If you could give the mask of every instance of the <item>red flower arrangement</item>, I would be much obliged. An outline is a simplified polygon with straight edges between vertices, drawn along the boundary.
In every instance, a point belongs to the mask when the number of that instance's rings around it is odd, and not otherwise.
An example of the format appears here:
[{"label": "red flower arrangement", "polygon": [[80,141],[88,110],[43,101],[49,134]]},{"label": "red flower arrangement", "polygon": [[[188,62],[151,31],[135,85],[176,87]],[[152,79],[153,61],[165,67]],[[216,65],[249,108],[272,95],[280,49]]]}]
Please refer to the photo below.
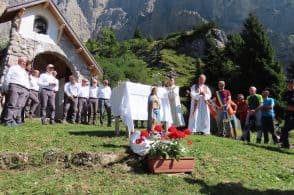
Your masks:
[{"label": "red flower arrangement", "polygon": [[[189,135],[193,134],[192,133],[188,128],[183,131],[178,130],[175,126],[172,126],[168,128],[168,132],[163,131],[163,127],[160,125],[156,125],[153,130],[154,131],[149,131],[145,130],[141,131],[140,136],[137,140],[136,138],[136,144],[140,144],[146,140],[150,140],[154,142],[151,145],[150,151],[148,153],[149,156],[159,158],[157,157],[166,158],[171,158],[179,160],[182,155],[183,157],[187,150],[186,149],[182,144],[180,141],[182,139]],[[193,141],[189,140],[186,143],[186,145],[191,145]]]},{"label": "red flower arrangement", "polygon": [[192,133],[193,132],[189,129],[185,129],[183,132],[187,135],[191,135]]},{"label": "red flower arrangement", "polygon": [[154,127],[154,131],[161,133],[163,131],[163,127],[161,125],[157,125]]},{"label": "red flower arrangement", "polygon": [[146,130],[142,130],[141,133],[141,137],[147,137],[151,134]]},{"label": "red flower arrangement", "polygon": [[141,138],[136,139],[136,144],[141,144],[145,139],[143,137],[139,137]]}]

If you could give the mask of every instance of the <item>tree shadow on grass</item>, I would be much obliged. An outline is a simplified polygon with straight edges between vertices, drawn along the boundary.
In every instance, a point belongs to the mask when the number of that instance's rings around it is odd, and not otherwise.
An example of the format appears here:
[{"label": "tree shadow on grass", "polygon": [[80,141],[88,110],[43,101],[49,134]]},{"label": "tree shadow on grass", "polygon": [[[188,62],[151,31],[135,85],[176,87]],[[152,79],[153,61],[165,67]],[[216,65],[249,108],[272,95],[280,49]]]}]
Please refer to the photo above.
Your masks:
[{"label": "tree shadow on grass", "polygon": [[115,131],[107,130],[98,130],[96,131],[69,131],[69,133],[70,135],[81,136],[99,137],[125,137],[125,135],[121,133],[118,135],[115,134]]},{"label": "tree shadow on grass", "polygon": [[190,184],[195,184],[201,186],[200,192],[205,194],[218,195],[226,195],[230,194],[239,195],[237,194],[244,195],[258,195],[262,194],[267,195],[290,195],[294,194],[294,190],[290,190],[284,191],[277,189],[271,189],[263,191],[256,189],[250,189],[243,186],[242,183],[234,183],[230,182],[226,183],[219,183],[215,185],[209,185],[202,180],[195,179],[191,178],[184,178],[185,181]]},{"label": "tree shadow on grass", "polygon": [[264,145],[257,144],[251,143],[247,144],[250,146],[252,146],[268,150],[281,153],[285,154],[294,155],[294,152],[288,149],[284,149],[277,147],[279,146]]}]

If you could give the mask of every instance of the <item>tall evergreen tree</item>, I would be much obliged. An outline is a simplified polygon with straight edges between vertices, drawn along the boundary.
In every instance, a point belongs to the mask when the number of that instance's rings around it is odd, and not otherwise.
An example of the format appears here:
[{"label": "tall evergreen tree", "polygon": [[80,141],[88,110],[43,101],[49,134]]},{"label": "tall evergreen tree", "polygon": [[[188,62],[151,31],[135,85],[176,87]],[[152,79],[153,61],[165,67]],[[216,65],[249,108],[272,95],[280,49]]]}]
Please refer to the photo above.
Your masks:
[{"label": "tall evergreen tree", "polygon": [[270,43],[269,38],[263,26],[259,21],[257,17],[252,14],[251,13],[244,23],[244,28],[241,33],[241,36],[244,41],[244,47],[239,61],[242,75],[240,85],[247,93],[248,86],[252,85],[256,86],[260,90],[267,88],[269,88],[273,95],[276,99],[280,100],[280,95],[284,88],[284,74],[282,70],[282,66],[277,62],[276,57],[275,51]]}]

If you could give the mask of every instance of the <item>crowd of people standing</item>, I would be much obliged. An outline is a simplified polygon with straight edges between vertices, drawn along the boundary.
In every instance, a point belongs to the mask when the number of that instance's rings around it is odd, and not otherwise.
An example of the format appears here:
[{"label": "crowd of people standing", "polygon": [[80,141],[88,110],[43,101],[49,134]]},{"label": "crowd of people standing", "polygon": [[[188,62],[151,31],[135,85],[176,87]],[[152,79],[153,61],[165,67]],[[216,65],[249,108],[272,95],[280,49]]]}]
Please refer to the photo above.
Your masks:
[{"label": "crowd of people standing", "polygon": [[[275,112],[274,108],[275,104],[275,100],[270,97],[270,90],[264,89],[261,94],[257,94],[257,89],[253,86],[249,87],[249,96],[245,99],[244,94],[237,94],[237,101],[233,101],[231,93],[228,89],[224,89],[226,85],[225,81],[218,81],[218,90],[214,93],[212,93],[209,87],[205,84],[206,80],[206,76],[202,73],[199,77],[197,82],[186,92],[186,96],[190,98],[190,102],[185,105],[190,110],[189,114],[186,114],[186,126],[195,134],[199,134],[206,135],[211,134],[211,116],[216,120],[217,132],[214,133],[221,136],[237,139],[237,134],[236,123],[238,118],[240,122],[242,133],[240,139],[244,141],[251,142],[250,133],[254,128],[257,132],[256,143],[261,143],[263,134],[264,139],[264,143],[269,143],[269,133],[272,135],[273,143],[276,144],[280,142],[282,147],[289,148],[289,133],[294,127],[294,79],[288,81],[288,90],[285,95],[285,101],[287,105],[286,109],[285,124],[280,136],[277,135],[275,131]],[[159,111],[160,107],[160,102],[156,92],[157,91],[155,86],[151,91],[148,101],[148,117],[148,130],[152,131],[152,127],[161,123]],[[169,124],[176,126],[183,126],[183,124]],[[174,78],[170,78],[172,82],[174,86]],[[174,118],[181,118],[178,116]]]},{"label": "crowd of people standing", "polygon": [[[265,89],[258,95],[256,87],[252,86],[249,89],[249,96],[245,99],[243,94],[238,94],[236,103],[233,101],[231,92],[226,87],[225,81],[218,81],[218,89],[214,94],[206,84],[206,76],[202,73],[195,84],[187,91],[186,96],[190,98],[190,102],[187,106],[190,112],[185,115],[186,121],[182,114],[182,109],[179,94],[179,88],[175,84],[175,78],[170,78],[167,91],[173,124],[165,124],[167,127],[173,125],[178,127],[187,126],[193,133],[207,135],[211,133],[211,116],[215,119],[218,131],[217,135],[237,139],[236,120],[238,118],[240,122],[242,131],[241,140],[250,142],[250,132],[254,127],[257,132],[256,143],[260,143],[264,134],[264,144],[269,142],[268,132],[272,135],[273,143],[281,142],[282,147],[289,148],[289,133],[294,127],[294,79],[288,81],[288,90],[285,95],[284,99],[287,105],[285,119],[285,124],[280,137],[277,136],[274,126],[275,114],[274,108],[275,104],[275,100],[270,97],[270,91]],[[35,116],[37,109],[40,104],[40,110],[41,122],[43,125],[54,124],[56,120],[55,111],[56,94],[60,89],[59,81],[56,77],[57,73],[53,64],[48,64],[44,73],[40,74],[38,70],[32,70],[28,68],[28,61],[26,57],[19,57],[18,64],[11,66],[5,75],[2,85],[2,91],[7,96],[2,114],[2,122],[7,126],[12,127],[20,125],[24,122],[24,115],[31,118]],[[75,75],[70,75],[68,81],[64,86],[64,104],[62,123],[68,123],[96,124],[97,113],[100,113],[99,120],[102,126],[104,122],[104,114],[105,110],[107,114],[107,126],[111,126],[111,107],[110,103],[111,91],[108,80],[104,80],[102,85],[98,85],[98,80],[93,77],[90,81],[84,77],[79,83]],[[148,130],[152,130],[156,124],[162,122],[160,114],[161,102],[157,95],[157,87],[152,87],[150,95],[148,99]]]},{"label": "crowd of people standing", "polygon": [[[37,109],[40,106],[40,113],[41,121],[42,125],[53,124],[57,121],[55,114],[56,108],[56,95],[59,90],[59,81],[56,77],[57,73],[53,64],[48,64],[44,73],[40,74],[38,70],[29,69],[28,61],[26,57],[18,57],[18,64],[11,66],[5,75],[2,85],[2,91],[5,95],[6,99],[2,113],[2,122],[7,126],[12,127],[20,125],[24,122],[24,116],[31,118],[36,117]],[[108,80],[104,80],[102,85],[98,85],[98,80],[94,78],[91,79],[91,85],[89,84],[89,80],[85,78],[79,83],[77,79],[73,74],[67,79],[70,81],[64,84],[64,105],[62,123],[70,122],[71,123],[96,124],[96,117],[99,110],[100,116],[100,124],[103,125],[104,119],[104,110],[106,110],[108,118],[107,122],[107,126],[111,126],[111,108],[110,103],[111,89]]]}]

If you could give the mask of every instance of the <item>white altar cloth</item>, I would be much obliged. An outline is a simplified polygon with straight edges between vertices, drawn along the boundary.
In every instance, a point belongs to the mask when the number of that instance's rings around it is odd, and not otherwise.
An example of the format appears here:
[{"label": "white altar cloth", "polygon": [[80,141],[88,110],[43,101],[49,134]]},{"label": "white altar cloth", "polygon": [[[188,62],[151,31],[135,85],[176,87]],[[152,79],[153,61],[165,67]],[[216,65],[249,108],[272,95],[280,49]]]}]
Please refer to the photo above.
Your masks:
[{"label": "white altar cloth", "polygon": [[[126,126],[128,127],[129,131],[134,131],[134,125],[133,120],[148,120],[148,110],[147,112],[148,105],[148,97],[150,94],[152,86],[129,82],[124,82],[118,86],[113,89],[110,101],[112,109],[114,116],[120,116]],[[161,102],[161,107],[160,111],[161,117],[161,121],[165,121],[172,124],[172,118],[166,88],[158,87],[158,96]]]}]

